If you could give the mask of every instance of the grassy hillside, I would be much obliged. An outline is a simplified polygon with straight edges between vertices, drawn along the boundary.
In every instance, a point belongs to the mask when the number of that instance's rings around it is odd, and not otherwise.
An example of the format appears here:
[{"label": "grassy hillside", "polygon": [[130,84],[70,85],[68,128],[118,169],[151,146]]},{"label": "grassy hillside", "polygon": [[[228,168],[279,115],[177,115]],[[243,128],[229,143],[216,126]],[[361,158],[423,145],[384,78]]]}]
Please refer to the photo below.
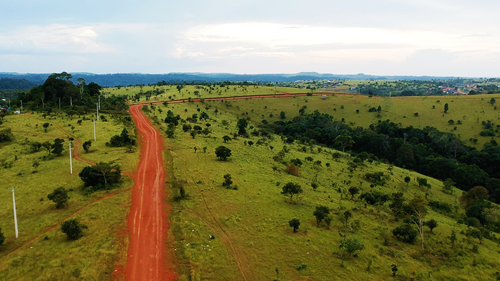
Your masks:
[{"label": "grassy hillside", "polygon": [[[10,142],[0,144],[0,170],[3,188],[19,187],[16,191],[17,214],[19,226],[19,238],[15,239],[11,190],[4,190],[0,199],[0,226],[6,238],[5,243],[0,246],[0,280],[98,280],[109,279],[117,264],[123,264],[126,257],[126,239],[122,232],[125,228],[131,194],[127,192],[134,182],[126,176],[119,188],[86,195],[81,191],[83,184],[78,174],[87,164],[73,160],[73,174],[70,174],[68,143],[69,135],[75,138],[74,145],[81,145],[82,141],[92,140],[92,145],[88,154],[80,149],[81,157],[92,162],[113,161],[121,165],[125,171],[131,172],[136,165],[139,152],[127,153],[125,148],[109,148],[104,145],[112,135],[119,134],[124,126],[123,122],[106,115],[108,122],[100,121],[96,124],[97,142],[93,142],[93,131],[92,116],[85,116],[69,118],[62,113],[44,117],[36,113],[25,113],[21,115],[11,115],[4,117],[1,128],[11,128],[14,139]],[[60,223],[69,218],[76,218],[88,227],[84,232],[84,236],[76,241],[68,241],[60,229]],[[52,142],[57,137],[65,140],[62,155],[51,159],[46,149],[42,147],[39,152],[32,152],[29,145],[35,141],[41,142],[48,141]],[[56,210],[54,202],[47,199],[47,195],[60,186],[68,189],[70,198],[66,208]],[[50,124],[46,133],[43,127],[44,122]],[[40,165],[36,168],[32,167],[35,161]],[[82,119],[81,126],[76,122]]]},{"label": "grassy hillside", "polygon": [[[485,239],[479,246],[477,239],[465,238],[467,226],[456,222],[465,212],[458,207],[459,189],[450,194],[442,192],[442,183],[432,178],[377,162],[353,163],[351,156],[331,157],[337,151],[316,146],[285,145],[278,136],[239,138],[224,143],[222,137],[226,135],[232,137],[236,130],[237,119],[247,112],[251,120],[249,126],[254,126],[271,113],[277,121],[281,109],[290,117],[304,105],[310,110],[319,109],[337,112],[334,116],[361,125],[371,123],[364,119],[376,119],[367,113],[356,114],[355,109],[359,108],[368,111],[368,107],[381,104],[385,114],[407,114],[407,120],[413,117],[413,110],[403,110],[404,103],[408,107],[416,102],[402,102],[364,97],[334,96],[323,102],[317,97],[231,101],[229,108],[225,102],[185,103],[165,106],[161,105],[149,107],[151,118],[166,132],[167,127],[163,120],[169,110],[183,119],[206,112],[210,119],[191,123],[208,129],[212,133],[192,136],[182,130],[182,123],[175,128],[173,138],[166,140],[166,157],[173,181],[171,195],[173,207],[171,232],[175,240],[174,250],[177,254],[182,280],[334,280],[338,279],[359,280],[387,280],[392,276],[391,265],[396,263],[400,279],[407,280],[413,276],[416,280],[488,280],[498,271],[500,256],[498,243]],[[455,206],[447,213],[440,213],[430,208],[424,220],[435,219],[439,225],[432,233],[425,226],[426,252],[421,252],[419,238],[414,246],[394,239],[391,232],[402,220],[396,221],[388,203],[370,206],[356,195],[353,199],[347,190],[355,185],[363,192],[376,191],[389,195],[402,191],[406,200],[421,197]],[[354,257],[347,257],[339,247],[342,240],[356,237],[366,248]],[[283,186],[289,182],[300,184],[304,192],[290,204],[290,197],[281,194]],[[318,225],[313,213],[318,204],[330,208],[331,223]],[[366,173],[382,172],[388,177],[387,184],[374,186],[366,178]],[[298,157],[303,163],[298,177],[284,172],[286,164]],[[233,150],[229,161],[219,161],[213,151],[222,144]],[[423,117],[433,111],[425,109],[437,101],[428,98],[417,106]],[[294,233],[288,222],[297,217],[301,222],[298,233]],[[416,182],[416,177],[427,178],[432,188],[421,188]],[[228,188],[222,186],[225,174],[230,174],[234,183]],[[346,225],[342,219],[346,209],[354,215]],[[180,194],[180,185],[188,194],[187,199],[173,200]],[[449,238],[453,230],[457,233],[457,243],[453,247]],[[283,159],[274,159],[282,150],[286,150]],[[337,116],[344,104],[345,116]],[[412,179],[408,185],[403,181],[408,175]],[[450,114],[457,102],[450,102]],[[314,190],[311,183],[316,183],[318,187]]]},{"label": "grassy hillside", "polygon": [[[322,100],[320,96],[296,97],[286,102],[280,99],[266,99],[238,100],[230,101],[231,106],[227,110],[236,115],[241,115],[248,112],[248,116],[255,122],[265,120],[272,122],[280,120],[280,112],[284,111],[286,115],[285,121],[289,120],[298,115],[301,108],[306,105],[306,113],[311,113],[316,110],[332,115],[338,121],[344,119],[346,123],[354,127],[359,126],[366,128],[371,124],[383,120],[387,120],[407,126],[413,126],[417,128],[423,128],[427,126],[432,126],[443,132],[451,132],[458,135],[467,145],[482,148],[485,143],[490,141],[493,137],[484,137],[479,134],[485,129],[481,122],[491,120],[494,124],[494,129],[498,130],[497,125],[500,125],[500,110],[495,109],[497,105],[490,103],[492,97],[500,101],[500,95],[457,96],[399,97],[392,98],[372,97],[360,95],[340,95],[328,96],[326,100]],[[371,107],[378,109],[378,105],[382,108],[380,112],[368,112]],[[445,103],[449,108],[448,113],[444,113]],[[477,144],[469,139],[478,139]],[[453,119],[453,124],[448,123]],[[414,115],[418,112],[418,117]]]}]

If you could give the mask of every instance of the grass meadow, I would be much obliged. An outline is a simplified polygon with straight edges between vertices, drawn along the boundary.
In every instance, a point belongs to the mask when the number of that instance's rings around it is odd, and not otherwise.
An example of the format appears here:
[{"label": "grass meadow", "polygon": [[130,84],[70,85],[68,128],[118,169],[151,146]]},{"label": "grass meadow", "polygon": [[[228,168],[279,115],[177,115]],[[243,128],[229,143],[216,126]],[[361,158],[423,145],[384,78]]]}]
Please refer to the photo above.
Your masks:
[{"label": "grass meadow", "polygon": [[[344,118],[345,123],[355,127],[360,126],[364,128],[381,120],[390,120],[403,126],[412,126],[418,128],[424,128],[431,125],[442,131],[456,134],[468,145],[481,149],[485,143],[490,141],[493,137],[484,137],[479,134],[484,130],[482,122],[489,120],[495,124],[495,130],[500,123],[500,110],[495,109],[496,104],[490,104],[491,98],[499,99],[500,95],[495,94],[491,95],[459,96],[394,97],[390,98],[384,97],[370,97],[362,95],[329,95],[325,101],[318,96],[307,96],[295,97],[285,102],[278,98],[269,98],[246,100],[231,100],[227,110],[237,116],[247,112],[252,121],[257,122],[264,120],[271,122],[280,120],[280,112],[284,111],[286,115],[285,121],[290,120],[295,116],[299,115],[299,111],[303,106],[307,106],[306,113],[311,113],[316,110],[332,115],[337,122]],[[381,112],[369,112],[369,108],[381,106]],[[444,113],[444,106],[447,102],[449,108],[448,113]],[[469,139],[478,139],[477,145]],[[448,124],[450,120],[454,121],[453,125]],[[418,118],[414,114],[418,112]]]},{"label": "grass meadow", "polygon": [[[122,122],[114,119],[106,114],[108,122],[98,121],[96,126],[97,142],[93,142],[93,125],[90,116],[69,118],[62,113],[43,118],[41,114],[33,113],[5,116],[2,128],[11,128],[15,139],[11,142],[0,146],[1,163],[0,172],[3,190],[0,199],[0,226],[6,238],[5,242],[0,248],[0,280],[102,280],[109,279],[117,264],[125,265],[127,239],[124,231],[129,210],[131,195],[128,191],[134,182],[125,176],[123,182],[117,189],[96,192],[85,196],[81,190],[83,183],[77,174],[88,164],[73,160],[73,174],[70,174],[68,143],[70,135],[80,142],[92,140],[92,146],[89,153],[80,150],[81,157],[92,162],[113,161],[121,165],[125,172],[133,172],[138,158],[138,150],[132,153],[127,153],[125,148],[109,148],[104,145],[112,135],[119,134],[124,126]],[[43,142],[48,141],[53,142],[56,137],[65,139],[62,156],[47,160],[42,159],[48,154],[46,149],[42,147],[39,152],[31,152],[29,143],[33,141]],[[60,229],[60,223],[69,218],[76,218],[88,227],[84,232],[84,236],[77,241],[68,241]],[[57,187],[63,187],[69,190],[70,198],[66,207],[62,209],[56,209],[54,203],[46,198]],[[19,231],[19,238],[15,238],[12,202],[11,187],[16,187],[16,202]],[[45,133],[42,124],[46,122],[51,124]],[[39,163],[39,168],[33,168],[34,160]],[[83,120],[80,126],[76,123],[79,119]],[[133,127],[129,126],[129,132],[133,133]]]},{"label": "grass meadow", "polygon": [[[401,223],[395,222],[387,203],[381,206],[367,206],[360,199],[352,199],[348,192],[349,185],[358,187],[363,191],[376,190],[389,194],[402,190],[407,200],[427,194],[428,200],[437,200],[457,206],[461,191],[455,190],[452,195],[441,192],[442,182],[428,178],[432,188],[423,190],[415,181],[416,177],[428,177],[379,162],[364,163],[351,172],[349,168],[352,159],[346,155],[336,160],[332,159],[333,149],[307,146],[304,153],[302,144],[286,145],[289,150],[283,159],[288,162],[299,157],[304,163],[299,177],[284,173],[286,166],[272,159],[285,145],[279,137],[273,136],[259,145],[244,145],[251,140],[255,143],[262,137],[239,138],[223,143],[222,136],[235,134],[238,116],[247,111],[251,117],[250,127],[264,119],[259,115],[274,112],[276,121],[282,109],[291,117],[304,104],[308,106],[308,110],[337,108],[339,113],[341,103],[345,105],[344,112],[354,111],[352,118],[356,117],[355,108],[367,109],[372,104],[381,104],[386,115],[393,111],[403,112],[382,99],[334,96],[322,101],[317,97],[284,98],[231,101],[232,108],[222,102],[186,103],[154,106],[149,115],[164,133],[167,125],[162,122],[168,109],[185,119],[194,113],[207,112],[211,119],[195,124],[205,128],[207,122],[212,133],[207,136],[200,134],[193,138],[181,129],[182,124],[177,127],[173,139],[166,139],[166,166],[172,183],[171,198],[179,195],[179,184],[183,185],[189,195],[188,200],[170,200],[173,207],[170,235],[175,240],[171,246],[176,254],[181,280],[386,280],[392,277],[391,264],[397,264],[401,279],[413,277],[417,280],[488,280],[500,267],[499,245],[485,239],[476,254],[471,251],[476,241],[470,240],[460,233],[466,230],[466,226],[455,221],[464,212],[457,207],[449,217],[430,210],[425,219],[436,219],[439,225],[431,235],[426,227],[426,246],[429,251],[422,256],[419,243],[409,245],[390,238],[390,245],[384,246],[380,233],[385,229],[390,231]],[[343,259],[338,245],[346,237],[356,237],[367,247],[355,257]],[[317,205],[329,206],[333,220],[330,226],[322,225],[318,227],[313,213]],[[379,171],[391,176],[386,185],[372,188],[364,178],[365,173]],[[290,204],[290,198],[281,194],[282,186],[288,182],[299,183],[305,191]],[[217,160],[214,149],[223,144],[232,150],[232,157],[226,162]],[[223,188],[224,175],[230,173],[237,190]],[[340,214],[349,209],[353,215],[349,226],[344,226]],[[296,217],[301,223],[298,233],[293,233],[287,222]],[[460,242],[452,249],[449,237],[454,229]],[[423,118],[428,111],[423,109],[437,101],[423,101],[419,108]],[[408,175],[413,180],[407,185],[403,179]],[[450,112],[459,103],[450,101]],[[317,182],[320,186],[314,191],[311,182]],[[364,124],[359,117],[355,120],[358,125]],[[313,157],[313,161],[306,161],[305,157]],[[440,97],[442,105],[447,98]],[[312,164],[319,160],[321,165]],[[366,117],[368,113],[359,113]]]}]

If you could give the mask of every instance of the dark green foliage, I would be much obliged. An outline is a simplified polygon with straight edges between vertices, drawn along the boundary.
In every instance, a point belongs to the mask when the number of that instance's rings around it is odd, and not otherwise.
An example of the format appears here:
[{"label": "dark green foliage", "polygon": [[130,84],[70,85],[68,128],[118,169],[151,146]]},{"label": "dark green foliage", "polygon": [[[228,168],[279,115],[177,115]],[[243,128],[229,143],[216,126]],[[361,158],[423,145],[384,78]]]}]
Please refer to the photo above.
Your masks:
[{"label": "dark green foliage", "polygon": [[43,126],[45,132],[47,132],[47,128],[51,125],[49,123],[45,123],[41,126]]},{"label": "dark green foliage", "polygon": [[406,243],[413,244],[416,240],[418,234],[417,230],[411,225],[406,223],[399,226],[393,230],[393,235],[399,240]]},{"label": "dark green foliage", "polygon": [[42,147],[42,143],[35,141],[36,142],[31,142],[30,144],[30,148],[32,152],[36,152],[40,151],[41,147]]},{"label": "dark green foliage", "polygon": [[175,126],[170,127],[170,123],[169,126],[168,126],[166,131],[165,132],[167,137],[170,138],[174,138],[175,134]]},{"label": "dark green foliage", "polygon": [[0,143],[4,142],[8,142],[12,140],[13,139],[13,135],[10,128],[6,128],[1,130],[0,131]]},{"label": "dark green foliage", "polygon": [[101,162],[93,166],[87,166],[78,174],[84,183],[84,185],[89,193],[101,189],[109,189],[114,184],[119,182],[121,178],[121,173],[120,166],[115,164],[109,163]]},{"label": "dark green foliage", "polygon": [[452,207],[450,204],[443,202],[430,200],[428,204],[432,209],[436,211],[440,211],[444,213],[452,213]]},{"label": "dark green foliage", "polygon": [[109,146],[114,147],[123,147],[129,145],[135,146],[136,145],[136,141],[129,136],[128,131],[126,128],[124,128],[121,133],[120,135],[116,135],[112,137],[108,143],[105,143]]},{"label": "dark green foliage", "polygon": [[51,193],[47,195],[48,199],[54,201],[52,202],[56,203],[56,208],[59,209],[64,207],[67,202],[69,198],[67,190],[63,187],[60,187],[56,189]]},{"label": "dark green foliage", "polygon": [[365,200],[368,204],[373,205],[379,204],[382,205],[386,202],[390,200],[390,196],[386,194],[379,191],[373,190],[375,191],[366,192],[360,195],[360,199]]},{"label": "dark green foliage", "polygon": [[298,158],[296,158],[289,161],[294,165],[298,167],[299,167],[304,163]]},{"label": "dark green foliage", "polygon": [[193,127],[189,124],[183,124],[183,127],[182,128],[184,132],[187,132],[191,130],[192,128]]},{"label": "dark green foliage", "polygon": [[365,248],[364,244],[359,241],[358,239],[354,238],[347,238],[343,240],[339,246],[340,249],[343,249],[348,253],[349,257],[355,253],[355,252],[364,250]]},{"label": "dark green foliage", "polygon": [[300,185],[290,182],[286,184],[285,184],[282,189],[282,194],[287,195],[289,195],[291,200],[291,203],[293,203],[293,196],[302,193],[303,191]]},{"label": "dark green foliage", "polygon": [[348,210],[346,210],[343,214],[342,216],[344,221],[344,226],[346,227],[348,226],[348,222],[351,217],[353,216],[351,212]]},{"label": "dark green foliage", "polygon": [[326,206],[321,205],[316,207],[314,213],[313,211],[313,215],[316,217],[317,223],[318,227],[319,225],[323,219],[325,219],[330,213],[330,209]]},{"label": "dark green foliage", "polygon": [[349,188],[349,192],[351,195],[352,199],[354,199],[354,196],[359,193],[359,188],[358,188],[354,186]]},{"label": "dark green foliage", "polygon": [[300,225],[300,220],[296,218],[293,219],[289,221],[289,226],[293,228],[293,232],[296,233]]},{"label": "dark green foliage", "polygon": [[390,176],[384,175],[384,172],[375,172],[371,173],[367,173],[365,174],[365,178],[366,180],[371,182],[376,185],[385,185],[386,181],[390,178],[388,177]]},{"label": "dark green foliage", "polygon": [[247,134],[246,129],[246,128],[248,125],[248,120],[244,118],[240,118],[237,123],[238,133],[240,135],[245,136]]},{"label": "dark green foliage", "polygon": [[411,180],[412,179],[408,176],[407,175],[404,179],[405,183],[408,185]]},{"label": "dark green foliage", "polygon": [[216,148],[215,153],[218,158],[222,161],[226,161],[231,155],[231,150],[228,148],[224,146],[220,146]]},{"label": "dark green foliage", "polygon": [[223,135],[223,140],[226,144],[226,142],[232,140],[231,137],[230,137],[226,135],[224,137]]},{"label": "dark green foliage", "polygon": [[286,117],[285,112],[283,111],[280,112],[280,117],[281,119],[285,119]]},{"label": "dark green foliage", "polygon": [[61,228],[62,232],[66,234],[68,240],[76,240],[83,236],[83,232],[82,228],[86,227],[80,223],[79,223],[77,219],[71,219],[66,221],[61,224]]},{"label": "dark green foliage", "polygon": [[449,109],[449,106],[447,102],[444,106],[444,112],[447,113]]},{"label": "dark green foliage", "polygon": [[165,123],[170,124],[174,124],[172,125],[177,126],[179,122],[180,118],[180,116],[179,115],[175,116],[173,112],[170,110],[167,111],[167,116],[164,121]]},{"label": "dark green foliage", "polygon": [[82,146],[86,153],[88,153],[92,144],[92,141],[90,140],[86,141],[82,144]]},{"label": "dark green foliage", "polygon": [[59,138],[58,138],[56,139],[55,139],[53,144],[51,145],[52,151],[52,153],[57,154],[55,155],[60,156],[63,150],[63,146],[64,140]]},{"label": "dark green foliage", "polygon": [[434,227],[435,229],[438,225],[437,221],[435,219],[431,219],[431,220],[425,222],[424,225],[428,226],[432,234]]},{"label": "dark green foliage", "polygon": [[224,186],[229,188],[233,183],[232,179],[230,174],[226,174],[225,176],[224,174],[224,183],[223,181],[222,186]]},{"label": "dark green foliage", "polygon": [[393,193],[393,197],[392,202],[389,206],[393,212],[395,216],[396,220],[397,220],[405,215],[406,212],[404,206],[404,200],[403,193],[399,192],[397,193]]},{"label": "dark green foliage", "polygon": [[0,246],[4,243],[5,239],[5,237],[1,229],[1,226],[0,229]]}]

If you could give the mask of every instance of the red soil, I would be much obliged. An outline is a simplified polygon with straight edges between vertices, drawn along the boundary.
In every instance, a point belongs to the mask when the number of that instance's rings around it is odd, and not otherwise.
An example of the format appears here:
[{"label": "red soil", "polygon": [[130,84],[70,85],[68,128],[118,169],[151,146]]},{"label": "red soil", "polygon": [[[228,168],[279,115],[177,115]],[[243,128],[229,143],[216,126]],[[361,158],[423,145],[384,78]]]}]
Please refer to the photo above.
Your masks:
[{"label": "red soil", "polygon": [[132,194],[132,204],[128,220],[128,230],[130,234],[130,242],[127,263],[125,270],[125,280],[175,280],[176,275],[169,260],[165,255],[165,243],[166,233],[168,229],[166,208],[164,201],[164,182],[165,176],[162,158],[163,142],[158,130],[152,126],[148,118],[139,111],[141,105],[134,105],[129,107],[140,136],[141,152],[137,173],[134,177],[135,183]]}]

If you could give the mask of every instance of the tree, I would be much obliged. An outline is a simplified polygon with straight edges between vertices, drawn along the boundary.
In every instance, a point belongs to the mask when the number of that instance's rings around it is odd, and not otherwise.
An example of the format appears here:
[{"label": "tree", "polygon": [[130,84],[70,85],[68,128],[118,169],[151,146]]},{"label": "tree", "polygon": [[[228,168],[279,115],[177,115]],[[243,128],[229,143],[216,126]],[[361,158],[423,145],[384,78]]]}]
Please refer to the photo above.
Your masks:
[{"label": "tree", "polygon": [[226,161],[231,155],[231,150],[228,148],[224,146],[220,146],[216,148],[215,153],[218,158],[222,161]]},{"label": "tree", "polygon": [[224,137],[223,135],[223,140],[226,144],[226,142],[231,140],[231,137],[230,137],[226,135]]},{"label": "tree", "polygon": [[83,232],[82,230],[85,226],[80,223],[79,223],[77,219],[71,219],[66,221],[61,224],[61,228],[62,232],[66,234],[69,241],[70,240],[76,240],[83,236]]},{"label": "tree", "polygon": [[0,230],[0,244],[1,246],[4,242],[5,241],[5,237],[2,231],[1,232],[1,227]]},{"label": "tree", "polygon": [[32,153],[33,152],[38,152],[41,148],[42,147],[42,143],[35,141],[36,142],[32,142],[30,145]]},{"label": "tree", "polygon": [[41,126],[43,126],[45,132],[47,132],[47,128],[51,125],[49,123],[45,123]]},{"label": "tree", "polygon": [[447,102],[444,106],[444,113],[447,113],[449,109],[449,106]]},{"label": "tree", "polygon": [[417,227],[417,229],[421,237],[421,246],[423,252],[425,249],[424,231],[423,226],[424,228],[424,223],[423,219],[427,213],[427,211],[425,207],[425,199],[423,198],[414,198],[408,205],[408,207],[412,210],[413,214],[414,215],[410,217],[410,219]]},{"label": "tree", "polygon": [[286,117],[285,112],[283,111],[280,112],[280,117],[281,119],[285,119]]},{"label": "tree", "polygon": [[358,239],[354,238],[350,237],[352,238],[347,238],[342,241],[339,246],[340,249],[343,249],[348,253],[349,257],[355,253],[355,252],[364,250],[365,248],[364,244],[359,241]]},{"label": "tree", "polygon": [[475,187],[471,189],[465,194],[460,197],[459,200],[462,205],[466,210],[478,203],[489,198],[488,191],[487,189],[481,186],[475,186]]},{"label": "tree", "polygon": [[63,150],[63,145],[61,144],[65,141],[63,139],[57,138],[54,140],[54,144],[51,145],[52,151],[52,152],[58,156],[60,156]]},{"label": "tree", "polygon": [[229,187],[233,184],[233,182],[230,174],[226,174],[225,176],[224,174],[224,183],[223,181],[222,186]]},{"label": "tree", "polygon": [[405,183],[408,185],[410,183],[411,179],[409,176],[406,176],[404,179]]},{"label": "tree", "polygon": [[446,193],[452,194],[453,190],[453,186],[454,187],[456,183],[452,180],[449,178],[447,178],[443,183],[443,191]]},{"label": "tree", "polygon": [[289,226],[292,227],[293,227],[293,232],[296,233],[300,225],[300,220],[296,218],[293,219],[289,221]]},{"label": "tree", "polygon": [[419,185],[419,187],[430,187],[430,183],[429,185],[426,178],[421,178],[417,177],[417,181]]},{"label": "tree", "polygon": [[246,129],[246,128],[248,125],[248,120],[244,118],[240,118],[237,123],[238,130],[238,134],[243,136],[247,134]]},{"label": "tree", "polygon": [[316,207],[314,213],[313,211],[313,215],[316,217],[317,223],[318,227],[319,225],[324,218],[330,213],[330,209],[326,206],[321,205]]},{"label": "tree", "polygon": [[290,182],[286,184],[285,184],[282,189],[282,194],[287,195],[289,195],[291,199],[291,203],[293,203],[293,196],[303,192],[303,191],[300,185]]},{"label": "tree", "polygon": [[401,192],[397,192],[399,193],[395,193],[391,194],[393,195],[392,203],[389,206],[393,212],[395,216],[396,222],[401,216],[402,218],[405,214],[404,201],[403,193]]},{"label": "tree", "polygon": [[437,221],[435,219],[431,219],[431,220],[425,222],[425,225],[429,227],[430,228],[430,232],[433,233],[433,229],[437,227],[438,225]]},{"label": "tree", "polygon": [[190,133],[191,137],[194,139],[196,136],[198,131],[196,130],[192,130]]},{"label": "tree", "polygon": [[82,146],[86,153],[88,153],[90,148],[92,144],[92,141],[90,140],[86,141],[82,144]]},{"label": "tree", "polygon": [[354,186],[349,188],[349,192],[351,195],[352,199],[354,199],[354,196],[359,193],[359,188],[358,188]]},{"label": "tree", "polygon": [[193,127],[189,124],[183,124],[183,127],[182,128],[184,132],[187,132],[191,130],[192,128]]},{"label": "tree", "polygon": [[350,135],[340,135],[336,137],[334,141],[334,145],[339,146],[341,147],[343,152],[345,152],[345,148],[347,148],[351,146],[355,143]]},{"label": "tree", "polygon": [[352,213],[348,210],[346,210],[343,214],[343,219],[344,217],[345,224],[344,224],[346,228],[348,225],[348,220],[352,217]]},{"label": "tree", "polygon": [[413,244],[415,241],[418,234],[418,232],[414,229],[412,225],[406,223],[404,224],[399,226],[393,230],[393,234],[397,239],[402,241],[406,243]]},{"label": "tree", "polygon": [[101,162],[93,166],[87,166],[78,174],[84,183],[84,187],[92,187],[94,191],[100,189],[108,189],[112,185],[120,181],[121,177],[121,173],[120,166],[116,164],[110,163]]},{"label": "tree", "polygon": [[67,190],[63,187],[60,187],[56,189],[51,193],[47,195],[48,199],[54,201],[52,202],[56,203],[56,208],[59,209],[64,207],[67,202],[69,198]]}]

